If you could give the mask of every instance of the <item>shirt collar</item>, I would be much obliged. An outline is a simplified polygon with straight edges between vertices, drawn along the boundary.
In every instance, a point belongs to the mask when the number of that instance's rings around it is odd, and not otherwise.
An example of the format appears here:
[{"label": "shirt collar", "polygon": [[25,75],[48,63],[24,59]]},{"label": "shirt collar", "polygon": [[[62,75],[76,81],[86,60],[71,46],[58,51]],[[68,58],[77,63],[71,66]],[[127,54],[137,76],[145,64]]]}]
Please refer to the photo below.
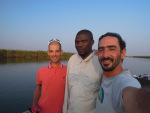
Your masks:
[{"label": "shirt collar", "polygon": [[[53,68],[50,62],[49,61],[48,68]],[[63,68],[63,64],[59,64],[61,65],[58,67]]]},{"label": "shirt collar", "polygon": [[78,57],[79,57],[81,61],[79,62],[87,62],[95,56],[95,51],[93,51],[87,58],[83,59],[82,59],[80,55],[78,53]]}]

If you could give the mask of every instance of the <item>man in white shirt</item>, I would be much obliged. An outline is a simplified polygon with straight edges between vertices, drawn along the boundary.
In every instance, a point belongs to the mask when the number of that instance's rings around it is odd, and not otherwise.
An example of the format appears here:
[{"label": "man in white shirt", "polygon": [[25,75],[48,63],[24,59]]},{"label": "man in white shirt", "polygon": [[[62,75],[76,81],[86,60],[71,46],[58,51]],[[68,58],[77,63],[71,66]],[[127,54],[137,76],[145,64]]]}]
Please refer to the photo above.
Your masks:
[{"label": "man in white shirt", "polygon": [[65,97],[64,104],[63,113],[93,113],[96,107],[96,99],[98,92],[99,86],[99,82],[101,75],[102,70],[98,61],[98,59],[95,53],[92,49],[93,43],[94,45],[93,35],[91,31],[87,30],[82,30],[78,32],[75,39],[75,46],[78,53],[73,55],[69,60],[68,62],[67,71],[67,75],[65,93]]}]

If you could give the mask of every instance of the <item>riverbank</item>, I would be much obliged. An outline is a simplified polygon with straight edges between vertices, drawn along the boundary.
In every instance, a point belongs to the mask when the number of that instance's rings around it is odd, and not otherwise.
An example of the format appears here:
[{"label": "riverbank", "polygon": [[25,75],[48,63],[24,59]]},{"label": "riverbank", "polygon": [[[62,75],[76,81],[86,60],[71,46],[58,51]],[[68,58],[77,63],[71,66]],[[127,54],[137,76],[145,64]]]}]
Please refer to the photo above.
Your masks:
[{"label": "riverbank", "polygon": [[[8,62],[14,62],[12,61],[19,62],[25,62],[29,61],[27,62],[42,61],[46,61],[50,58],[48,58],[47,51],[37,51],[21,50],[14,50],[0,49],[0,62],[5,62],[3,63]],[[63,60],[68,60],[73,53],[65,52],[64,52],[61,58]]]},{"label": "riverbank", "polygon": [[150,59],[150,56],[129,56],[127,57],[136,58],[145,58]]}]

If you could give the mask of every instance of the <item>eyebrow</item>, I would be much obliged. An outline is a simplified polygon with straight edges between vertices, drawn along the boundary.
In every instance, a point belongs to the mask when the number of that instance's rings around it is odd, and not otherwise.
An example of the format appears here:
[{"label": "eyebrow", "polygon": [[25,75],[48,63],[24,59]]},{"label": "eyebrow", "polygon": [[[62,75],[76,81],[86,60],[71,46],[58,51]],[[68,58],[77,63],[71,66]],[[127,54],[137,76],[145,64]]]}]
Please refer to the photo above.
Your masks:
[{"label": "eyebrow", "polygon": [[76,42],[81,41],[87,41],[87,39],[75,39],[75,41],[78,41]]},{"label": "eyebrow", "polygon": [[117,46],[113,45],[109,45],[107,46],[99,46],[98,49],[105,48],[117,48]]}]

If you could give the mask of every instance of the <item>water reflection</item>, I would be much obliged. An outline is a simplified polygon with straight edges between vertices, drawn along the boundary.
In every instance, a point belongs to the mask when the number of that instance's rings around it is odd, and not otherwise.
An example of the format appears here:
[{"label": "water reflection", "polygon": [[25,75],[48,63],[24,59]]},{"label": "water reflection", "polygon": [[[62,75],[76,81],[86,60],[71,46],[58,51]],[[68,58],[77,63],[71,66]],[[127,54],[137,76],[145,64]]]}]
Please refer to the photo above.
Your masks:
[{"label": "water reflection", "polygon": [[[0,64],[0,100],[1,100],[0,104],[1,108],[0,109],[0,113],[21,113],[26,110],[29,106],[31,106],[32,101],[33,91],[35,87],[35,78],[36,70],[41,66],[43,66],[48,65],[48,61],[42,61],[42,62],[35,60],[28,61],[26,60],[21,60],[15,59],[17,60],[12,59],[14,60],[7,60],[2,62],[4,63]],[[145,74],[150,74],[150,69],[149,71],[150,63],[150,59],[134,58],[127,58],[124,62],[124,67],[129,69],[134,74],[142,74],[147,73]],[[63,61],[63,63],[67,64],[67,61]]]},{"label": "water reflection", "polygon": [[0,64],[4,64],[13,63],[25,63],[38,62],[45,62],[49,60],[43,59],[31,59],[17,58],[10,58],[8,59],[2,59],[0,60]]},{"label": "water reflection", "polygon": [[124,67],[130,70],[132,73],[137,75],[142,74],[150,74],[150,69],[149,71],[150,63],[150,59],[140,58],[126,58],[124,62]]}]

